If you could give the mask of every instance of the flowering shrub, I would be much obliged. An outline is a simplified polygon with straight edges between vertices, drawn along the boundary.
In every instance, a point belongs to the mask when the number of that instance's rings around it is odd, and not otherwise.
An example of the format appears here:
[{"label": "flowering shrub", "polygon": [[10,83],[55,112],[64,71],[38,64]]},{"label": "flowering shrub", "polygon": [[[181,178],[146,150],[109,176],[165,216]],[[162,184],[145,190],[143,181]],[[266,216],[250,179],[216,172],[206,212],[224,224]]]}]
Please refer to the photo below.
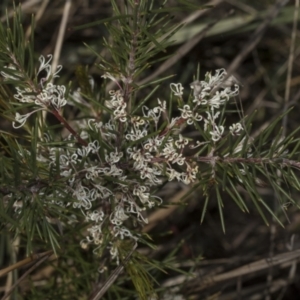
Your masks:
[{"label": "flowering shrub", "polygon": [[[76,142],[71,133],[64,141],[68,145],[49,147],[51,140],[48,133],[44,133],[43,142],[38,144],[37,160],[43,169],[57,173],[65,185],[65,191],[53,190],[46,195],[44,188],[37,191],[37,197],[43,197],[45,205],[72,206],[80,211],[88,224],[87,235],[81,242],[82,248],[91,243],[100,248],[105,241],[110,241],[108,246],[112,257],[119,261],[117,248],[113,246],[115,240],[132,239],[138,242],[139,234],[133,231],[133,224],[143,225],[148,222],[145,211],[161,204],[164,200],[154,195],[154,190],[166,180],[175,180],[188,184],[196,181],[199,170],[193,156],[185,157],[184,149],[201,147],[204,142],[190,140],[181,134],[181,128],[195,124],[202,127],[210,138],[205,142],[215,146],[225,134],[225,126],[217,124],[221,108],[233,97],[238,95],[239,85],[221,87],[227,72],[222,68],[214,74],[208,73],[204,81],[196,81],[190,85],[193,90],[193,99],[184,104],[183,94],[184,88],[180,83],[170,85],[172,93],[182,105],[179,109],[181,115],[169,119],[166,101],[157,100],[157,106],[153,108],[142,105],[142,114],[132,113],[127,106],[122,88],[109,91],[109,99],[104,101],[106,122],[91,118],[86,121],[85,127],[81,126],[80,139]],[[51,69],[51,58],[50,54],[47,61],[41,56],[37,77],[41,71],[46,71],[46,76],[40,79],[39,86],[35,87],[34,82],[29,82],[26,88],[16,87],[17,93],[13,96],[20,102],[32,104],[32,111],[24,115],[16,114],[13,128],[23,127],[29,116],[41,110],[60,114],[61,110],[67,103],[65,86],[55,85],[49,81],[58,77],[61,66],[54,73]],[[240,123],[230,125],[229,133],[236,137],[243,128]],[[118,81],[111,74],[107,73],[102,77]],[[72,198],[72,202],[63,201],[67,194]],[[15,80],[12,76],[2,72],[3,77]],[[80,92],[75,92],[76,101],[80,101]],[[21,208],[20,204],[15,204],[17,214]],[[31,153],[19,153],[24,158]],[[82,144],[78,147],[78,142]]]},{"label": "flowering shrub", "polygon": [[[256,138],[249,136],[249,123],[245,118],[233,123],[226,120],[231,99],[239,96],[239,86],[235,78],[222,69],[207,73],[204,80],[194,80],[186,93],[182,83],[170,83],[171,96],[168,100],[156,99],[143,95],[143,86],[138,86],[137,79],[151,62],[153,57],[171,43],[160,29],[151,34],[147,32],[162,22],[150,18],[149,25],[143,18],[145,12],[153,8],[129,2],[136,18],[134,23],[131,18],[124,18],[114,5],[118,30],[113,25],[107,27],[115,41],[123,41],[125,55],[104,41],[104,45],[110,50],[113,62],[107,61],[99,55],[103,62],[99,64],[103,80],[97,82],[82,70],[79,88],[73,91],[65,84],[57,84],[62,67],[51,70],[52,55],[39,57],[40,66],[34,70],[32,43],[26,48],[27,42],[10,33],[22,31],[18,19],[7,31],[0,25],[0,59],[2,84],[1,95],[10,99],[9,103],[1,101],[1,111],[11,122],[15,136],[9,132],[2,133],[4,153],[0,162],[1,225],[16,236],[25,235],[27,255],[34,251],[34,242],[39,239],[51,244],[51,248],[57,251],[61,246],[62,235],[73,226],[78,226],[78,244],[84,249],[91,248],[104,262],[97,270],[103,273],[110,261],[120,266],[125,265],[127,255],[135,257],[132,253],[138,243],[146,243],[141,231],[151,210],[164,203],[164,199],[157,196],[157,191],[167,181],[175,181],[201,189],[204,197],[202,221],[204,217],[211,190],[215,193],[224,230],[222,193],[228,193],[243,211],[248,211],[248,203],[240,196],[237,185],[245,190],[263,218],[267,221],[261,207],[266,208],[280,223],[280,220],[261,197],[257,187],[266,181],[271,184],[283,208],[289,203],[296,204],[292,197],[281,187],[285,184],[298,191],[300,185],[294,170],[300,168],[297,160],[299,140],[294,138],[296,131],[286,137],[278,136],[269,144],[270,133],[277,125],[279,118]],[[81,112],[73,119],[69,119],[67,111],[72,105]],[[49,115],[53,115],[59,124],[51,125],[48,119]],[[187,133],[191,128],[198,133],[193,139]],[[179,28],[170,26],[169,37]],[[117,87],[106,92],[106,88],[112,83]],[[144,41],[138,34],[146,33]],[[279,167],[281,171],[281,177],[276,174]],[[161,41],[161,47],[152,41]],[[137,267],[132,274],[141,272]]]}]

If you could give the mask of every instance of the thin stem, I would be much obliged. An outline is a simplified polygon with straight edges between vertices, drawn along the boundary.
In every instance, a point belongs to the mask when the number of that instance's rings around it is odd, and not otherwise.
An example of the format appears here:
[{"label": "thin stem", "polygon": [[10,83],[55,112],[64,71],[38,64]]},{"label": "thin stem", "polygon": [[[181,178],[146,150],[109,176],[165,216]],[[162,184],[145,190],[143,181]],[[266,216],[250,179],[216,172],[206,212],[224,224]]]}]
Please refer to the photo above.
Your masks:
[{"label": "thin stem", "polygon": [[52,251],[48,251],[44,253],[43,252],[42,257],[38,256],[37,261],[34,265],[30,268],[15,282],[10,289],[1,299],[1,300],[5,300],[13,291],[20,283],[22,281],[33,271],[41,264],[48,259],[51,255]]},{"label": "thin stem", "polygon": [[81,138],[80,136],[69,124],[59,113],[57,110],[53,109],[51,112],[68,130],[77,140],[78,142],[84,146],[88,146],[88,143]]},{"label": "thin stem", "polygon": [[256,158],[252,157],[248,158],[232,157],[228,157],[224,158],[217,156],[206,156],[202,157],[189,157],[199,162],[207,162],[205,163],[219,162],[231,164],[234,163],[258,164],[279,164],[279,163],[286,166],[290,166],[295,168],[300,169],[300,163],[299,161],[291,160],[283,158]]}]

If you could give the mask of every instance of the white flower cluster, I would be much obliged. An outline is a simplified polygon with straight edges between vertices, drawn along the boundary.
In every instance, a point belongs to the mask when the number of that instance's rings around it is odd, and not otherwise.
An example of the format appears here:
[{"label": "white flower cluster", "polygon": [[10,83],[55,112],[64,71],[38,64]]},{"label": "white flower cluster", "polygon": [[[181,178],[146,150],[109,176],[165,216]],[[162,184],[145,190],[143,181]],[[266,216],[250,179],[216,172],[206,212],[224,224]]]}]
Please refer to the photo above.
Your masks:
[{"label": "white flower cluster", "polygon": [[107,107],[113,110],[114,118],[115,119],[119,120],[122,122],[126,122],[127,120],[126,106],[127,106],[126,102],[125,102],[120,90],[116,91],[111,90],[110,92],[109,92],[111,96],[111,100],[110,101],[106,101],[106,107]]},{"label": "white flower cluster", "polygon": [[[110,120],[105,124],[89,119],[89,128],[98,133],[106,143],[112,147],[117,144],[120,138],[117,133],[121,122],[123,125],[124,147],[114,148],[109,154],[105,148],[104,161],[99,157],[99,165],[86,168],[86,178],[92,181],[93,189],[89,191],[90,195],[95,195],[101,199],[109,199],[109,203],[114,203],[114,208],[107,217],[112,225],[110,226],[113,236],[123,238],[127,237],[135,238],[125,224],[132,217],[141,223],[148,223],[142,212],[160,203],[161,199],[151,196],[151,188],[161,184],[164,177],[189,184],[195,181],[198,173],[198,166],[192,160],[185,157],[183,152],[190,141],[181,135],[178,129],[182,124],[190,125],[196,122],[204,121],[204,130],[209,130],[212,142],[215,143],[221,139],[225,128],[216,124],[216,120],[221,113],[217,110],[231,98],[237,95],[239,90],[238,85],[223,87],[216,90],[212,95],[210,94],[226,76],[225,70],[217,70],[215,77],[207,73],[206,80],[197,83],[198,92],[194,94],[195,98],[192,100],[193,106],[186,104],[180,109],[182,116],[170,119],[164,130],[156,131],[162,115],[167,116],[166,102],[158,100],[158,105],[153,108],[142,106],[143,116],[132,116],[126,111],[127,106],[121,90],[110,91],[111,99],[106,101],[105,105],[114,111]],[[101,233],[105,216],[101,209],[101,218],[96,219],[97,225],[93,225],[90,230],[91,236],[87,238],[88,242],[99,244],[102,238]],[[182,98],[183,88],[181,84],[171,84],[171,89],[175,96]],[[237,136],[243,128],[240,123],[230,126],[230,133]],[[106,176],[117,178],[113,185],[113,189],[106,187]],[[82,206],[89,207],[94,199],[90,199],[90,201],[82,200],[77,196],[78,203]],[[94,219],[87,213],[87,219],[93,221]],[[203,111],[207,116],[200,115]],[[96,212],[97,217],[100,212]]]},{"label": "white flower cluster", "polygon": [[[125,174],[126,164],[120,160],[123,158],[124,153],[116,149],[110,152],[104,150],[104,156],[100,158],[99,151],[100,147],[97,140],[80,149],[76,149],[75,145],[67,150],[63,148],[49,148],[49,159],[44,155],[37,158],[42,162],[48,161],[49,167],[56,168],[59,164],[60,175],[67,178],[68,188],[75,200],[72,204],[74,208],[79,208],[84,213],[86,221],[92,224],[88,230],[90,234],[82,244],[91,243],[101,245],[103,234],[102,230],[104,222],[109,222],[110,234],[114,237],[122,239],[126,237],[137,239],[132,234],[130,230],[124,226],[124,222],[131,216],[141,223],[148,222],[141,213],[145,210],[145,206],[152,207],[157,202],[162,202],[159,198],[150,196],[149,187],[140,183],[141,180],[131,178]],[[99,127],[100,124],[90,122],[90,126],[99,132],[110,130],[113,128],[110,123]],[[91,155],[96,155],[94,160],[89,159]],[[113,139],[117,137],[113,135],[109,137]]]},{"label": "white flower cluster", "polygon": [[[52,59],[52,55],[48,55],[48,61],[45,60],[44,56],[40,56],[39,60],[40,62],[40,66],[37,73],[37,78],[43,71],[45,74],[45,76],[41,78],[39,83],[36,87],[33,82],[30,82],[26,88],[22,88],[16,87],[17,92],[13,97],[20,102],[25,103],[33,103],[38,107],[27,114],[21,115],[17,112],[15,116],[15,120],[13,123],[13,128],[19,128],[23,126],[26,122],[29,116],[38,111],[42,110],[46,110],[50,107],[52,109],[59,110],[68,103],[65,97],[66,88],[62,85],[55,85],[48,81],[57,77],[59,72],[63,68],[60,66],[58,66],[56,72],[52,73],[52,69],[50,64]],[[1,71],[1,75],[8,79],[14,80],[18,80],[18,78],[7,73]]]},{"label": "white flower cluster", "polygon": [[[211,136],[211,143],[216,143],[222,138],[225,128],[215,123],[220,113],[218,109],[232,97],[238,94],[238,86],[218,88],[227,73],[223,70],[218,70],[215,76],[207,75],[205,81],[198,81],[193,83],[194,93],[194,99],[180,108],[180,116],[169,120],[165,101],[158,100],[158,105],[153,108],[142,106],[142,115],[131,115],[121,88],[116,91],[110,91],[110,100],[105,101],[105,106],[113,112],[107,122],[90,119],[87,123],[85,130],[85,138],[91,140],[80,148],[68,140],[68,147],[43,148],[42,153],[38,155],[38,160],[54,172],[60,173],[60,178],[64,178],[67,185],[66,190],[75,201],[64,205],[72,205],[76,209],[80,209],[89,225],[88,234],[81,244],[83,248],[92,243],[101,248],[107,241],[107,235],[110,236],[110,256],[118,261],[118,251],[113,242],[119,239],[138,239],[138,234],[132,230],[132,226],[143,225],[148,222],[145,214],[146,210],[162,203],[162,199],[153,195],[153,190],[165,180],[175,180],[188,184],[197,181],[198,167],[192,157],[186,157],[184,152],[191,141],[180,133],[181,126],[190,125],[200,122],[204,122],[203,127]],[[43,107],[50,105],[58,109],[64,104],[64,88],[55,86],[48,83],[38,95],[25,96],[25,91],[19,90],[16,98],[23,102],[32,102]],[[181,84],[171,84],[171,89],[176,97],[182,98],[184,89]],[[231,135],[238,135],[243,128],[240,123],[231,125],[230,130]],[[46,70],[48,80],[51,70],[48,62],[41,60],[42,65],[39,71]],[[168,123],[161,129],[159,125],[163,117]],[[18,115],[16,121],[23,123],[26,117]],[[109,74],[105,76],[116,80]],[[198,140],[197,147],[201,144]]]},{"label": "white flower cluster", "polygon": [[[219,109],[231,98],[237,96],[239,92],[239,86],[236,80],[231,80],[231,78],[235,79],[233,76],[229,77],[224,69],[218,69],[213,77],[210,72],[206,74],[204,81],[199,81],[197,80],[190,84],[194,98],[192,101],[194,104],[192,109],[189,105],[184,105],[181,111],[181,117],[187,120],[187,124],[190,125],[197,121],[204,121],[204,130],[209,132],[210,135],[213,142],[217,142],[222,138],[225,129],[223,125],[218,125],[216,121],[220,115],[220,111],[216,111]],[[229,128],[232,135],[239,135],[243,129],[242,124],[238,123],[230,126]],[[181,96],[183,92],[182,87],[177,89],[181,90]],[[201,115],[201,110],[205,115]]]}]

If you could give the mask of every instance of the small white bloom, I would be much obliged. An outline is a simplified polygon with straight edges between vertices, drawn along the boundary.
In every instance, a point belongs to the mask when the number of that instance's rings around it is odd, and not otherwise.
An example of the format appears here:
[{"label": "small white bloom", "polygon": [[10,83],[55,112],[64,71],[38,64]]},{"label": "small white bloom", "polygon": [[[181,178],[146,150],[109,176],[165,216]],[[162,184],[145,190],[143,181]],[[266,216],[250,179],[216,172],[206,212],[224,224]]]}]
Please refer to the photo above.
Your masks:
[{"label": "small white bloom", "polygon": [[179,108],[179,109],[181,112],[181,116],[183,119],[187,119],[192,117],[193,115],[192,111],[189,105],[184,105],[183,108]]},{"label": "small white bloom", "polygon": [[215,125],[213,129],[213,131],[208,132],[211,134],[212,138],[213,141],[216,142],[220,140],[221,139],[224,132],[224,126],[219,126]]},{"label": "small white bloom", "polygon": [[132,116],[130,120],[134,127],[136,128],[140,126],[145,125],[145,120],[138,116],[134,116],[133,118]]},{"label": "small white bloom", "polygon": [[60,171],[60,175],[64,177],[69,177],[71,175],[72,171],[72,169],[67,169],[69,170],[65,170],[61,172]]},{"label": "small white bloom", "polygon": [[180,133],[179,135],[179,140],[175,141],[175,146],[176,144],[177,148],[182,149],[188,144],[188,139],[184,138],[183,137]]},{"label": "small white bloom", "polygon": [[51,64],[50,64],[52,60],[52,55],[50,54],[48,55],[47,56],[48,60],[47,62],[45,58],[42,54],[39,58],[40,64],[40,66],[38,70],[37,75],[38,75],[43,71],[47,72],[46,73],[46,77],[42,79],[44,80],[42,81],[47,81],[51,76],[52,75],[52,78],[60,77],[57,74],[61,71],[62,67],[61,65],[57,66],[57,68],[56,72],[52,74],[52,69]]},{"label": "small white bloom", "polygon": [[229,127],[230,132],[233,136],[237,136],[240,135],[240,131],[244,129],[243,128],[241,124],[240,123],[236,123],[234,124],[233,124],[230,126]]},{"label": "small white bloom", "polygon": [[[34,113],[42,109],[38,109],[36,110],[35,110],[31,112],[24,115],[21,115],[17,112],[16,111],[15,120],[12,125],[13,125],[13,128],[17,129],[22,127],[26,122],[28,117],[32,115]],[[16,125],[16,122],[20,124],[21,125]]]},{"label": "small white bloom", "polygon": [[103,211],[101,210],[95,210],[92,212],[89,211],[86,216],[86,220],[88,221],[90,220],[98,223],[103,221],[104,220],[104,216],[105,216]]},{"label": "small white bloom", "polygon": [[114,236],[116,237],[120,236],[120,239],[124,239],[124,237],[126,237],[136,240],[136,239],[132,234],[127,228],[118,226],[114,226],[113,228]]},{"label": "small white bloom", "polygon": [[158,99],[158,103],[162,110],[166,111],[166,101],[161,102],[160,99]]},{"label": "small white bloom", "polygon": [[98,152],[100,148],[99,143],[96,139],[94,142],[90,142],[88,145],[87,150],[86,148],[87,153],[91,152],[95,154],[96,153]]},{"label": "small white bloom", "polygon": [[181,180],[182,173],[180,173],[172,168],[167,168],[166,173],[167,176],[169,181],[174,181],[172,180],[177,179],[177,181],[181,181],[182,179]]},{"label": "small white bloom", "polygon": [[156,138],[151,138],[147,139],[147,140],[143,147],[144,149],[150,152],[157,151],[158,151],[158,147],[162,144],[162,138],[158,136],[154,137]]},{"label": "small white bloom", "polygon": [[116,152],[110,152],[108,157],[107,153],[105,156],[106,163],[107,162],[111,164],[114,164],[118,162],[119,162],[119,160],[123,157],[123,153],[122,152],[118,153],[116,148],[115,151]]},{"label": "small white bloom", "polygon": [[191,167],[189,164],[185,164],[187,165],[187,169],[185,174],[183,174],[182,179],[183,183],[188,184],[189,184],[195,181],[196,180],[196,176],[198,172],[198,166]]},{"label": "small white bloom", "polygon": [[117,205],[114,211],[110,216],[111,223],[115,225],[119,225],[120,226],[123,222],[129,218],[128,214],[127,216],[126,214],[123,206],[121,205]]},{"label": "small white bloom", "polygon": [[181,83],[176,83],[178,84],[172,83],[170,85],[171,91],[175,94],[173,95],[181,97],[183,94],[183,92],[184,88],[183,88]]},{"label": "small white bloom", "polygon": [[75,197],[77,201],[73,203],[73,207],[76,208],[80,208],[82,207],[86,209],[90,209],[92,207],[90,195],[90,190],[86,187],[85,187],[80,184],[78,184],[74,192],[73,191],[73,196]]}]

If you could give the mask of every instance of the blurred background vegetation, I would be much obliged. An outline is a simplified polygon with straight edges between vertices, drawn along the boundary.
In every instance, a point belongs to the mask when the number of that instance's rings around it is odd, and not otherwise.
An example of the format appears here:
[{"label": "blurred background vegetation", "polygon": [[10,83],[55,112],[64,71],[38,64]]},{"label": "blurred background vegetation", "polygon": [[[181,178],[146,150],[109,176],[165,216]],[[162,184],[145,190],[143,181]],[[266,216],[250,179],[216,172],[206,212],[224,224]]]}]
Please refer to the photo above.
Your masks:
[{"label": "blurred background vegetation", "polygon": [[[227,196],[223,195],[226,234],[223,233],[217,203],[213,198],[208,205],[204,222],[200,225],[203,203],[201,192],[182,198],[189,188],[177,183],[170,183],[157,193],[168,203],[176,204],[154,212],[149,218],[149,224],[143,231],[150,234],[158,248],[152,251],[141,247],[140,252],[158,261],[162,261],[173,268],[177,268],[194,275],[181,274],[172,270],[166,273],[156,271],[152,273],[159,284],[156,291],[160,299],[175,299],[175,294],[180,294],[183,299],[300,299],[300,271],[296,268],[300,258],[299,245],[300,211],[292,206],[285,206],[286,215],[280,213],[271,187],[261,185],[260,192],[273,209],[277,210],[285,229],[270,218],[268,227],[254,208],[249,214],[240,211],[233,201],[226,201]],[[162,88],[151,98],[169,99],[169,82],[181,82],[188,91],[199,65],[202,79],[207,71],[223,68],[227,69],[240,54],[251,38],[253,33],[265,20],[268,12],[276,2],[269,0],[233,0],[193,1],[189,4],[208,7],[202,10],[172,10],[173,22],[187,22],[174,38],[174,44],[163,55],[176,55],[174,59],[165,64],[160,62],[149,67],[140,79],[141,83],[146,82],[154,75],[156,79],[173,74],[173,79],[162,83]],[[294,1],[289,1],[270,24],[257,44],[242,60],[232,73],[242,84],[237,106],[242,107],[244,116],[256,113],[252,123],[252,134],[259,132],[286,109],[285,99],[288,62],[290,54],[295,6]],[[85,43],[106,57],[107,51],[102,45],[103,36],[109,40],[105,27],[101,24],[81,30],[74,30],[78,26],[110,17],[112,14],[110,0],[72,0],[59,64],[63,65],[60,82],[74,81],[72,88],[76,88],[75,72],[80,65],[89,66],[90,73],[98,84],[102,83],[101,74],[95,66],[97,59],[84,44]],[[58,260],[43,264],[37,271],[20,284],[19,289],[26,299],[84,299],[92,287],[92,279],[96,281],[95,271],[99,266],[94,261],[94,269],[89,269],[95,257],[88,251],[77,259],[69,249],[69,262],[63,266]],[[53,54],[66,1],[62,0],[21,0],[24,30],[29,35],[32,14],[36,16],[35,41],[35,56]],[[293,60],[293,70],[289,86],[289,103],[294,107],[287,121],[286,128],[288,133],[299,126],[300,45],[299,40],[299,30],[296,30],[295,54]],[[24,259],[24,252],[11,253],[7,249],[5,239],[1,237],[0,266],[5,267],[12,262]],[[108,292],[105,299],[123,299],[122,294],[127,295],[127,299],[135,299],[131,285],[120,275],[118,292]],[[61,293],[54,278],[66,275],[73,270],[77,276],[65,288],[68,293]],[[6,10],[11,17],[12,0],[2,0],[0,6],[1,22],[5,20]],[[1,278],[0,294],[4,292],[11,283],[8,276]],[[165,7],[173,8],[186,1],[169,0]],[[75,248],[80,239],[74,230],[74,240],[68,242]],[[265,259],[273,259],[278,262],[271,267]],[[0,124],[1,128],[11,126],[3,120]],[[241,189],[241,195],[247,202],[247,196]],[[170,288],[169,296],[161,292]],[[300,195],[294,194],[294,198],[299,199]],[[18,270],[22,274],[27,268]],[[121,7],[124,0],[118,0]],[[185,134],[193,136],[193,131]],[[86,263],[81,261],[84,256]]]}]

